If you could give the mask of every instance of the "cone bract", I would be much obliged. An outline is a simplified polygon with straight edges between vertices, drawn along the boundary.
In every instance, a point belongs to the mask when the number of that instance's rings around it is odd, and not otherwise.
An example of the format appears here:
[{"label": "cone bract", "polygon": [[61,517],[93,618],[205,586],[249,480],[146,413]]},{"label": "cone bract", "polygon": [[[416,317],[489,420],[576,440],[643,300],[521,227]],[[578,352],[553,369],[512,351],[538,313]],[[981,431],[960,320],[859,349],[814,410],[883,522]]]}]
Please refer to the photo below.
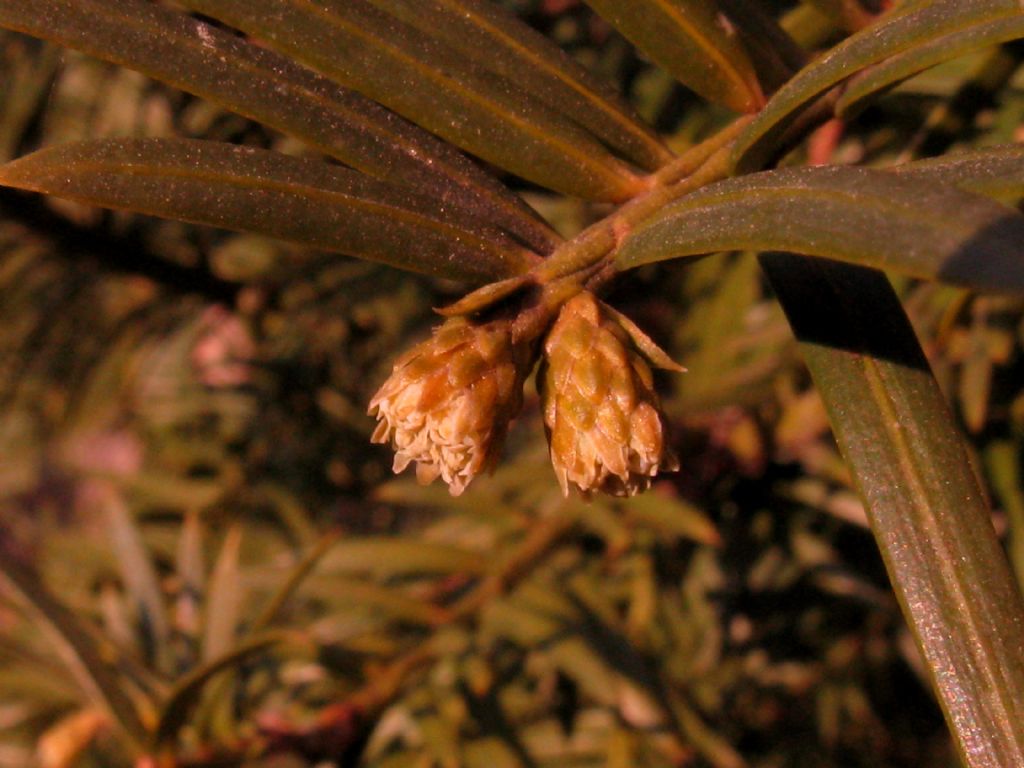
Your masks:
[{"label": "cone bract", "polygon": [[618,496],[630,496],[647,489],[659,470],[674,470],[679,465],[666,446],[664,423],[654,390],[651,369],[630,342],[629,335],[591,293],[583,292],[565,303],[545,342],[545,360],[541,378],[545,424],[549,435],[552,463],[564,493],[572,483],[586,495],[594,490]]},{"label": "cone bract", "polygon": [[502,319],[478,326],[458,317],[442,324],[431,338],[413,348],[396,362],[392,373],[370,402],[369,412],[380,420],[372,441],[382,443],[390,441],[395,449],[394,472],[401,472],[414,461],[418,480],[426,484],[441,476],[453,495],[460,495],[471,480],[482,471],[490,468],[497,456],[510,421],[521,409],[523,380],[530,367],[526,350],[511,341],[510,322]]}]

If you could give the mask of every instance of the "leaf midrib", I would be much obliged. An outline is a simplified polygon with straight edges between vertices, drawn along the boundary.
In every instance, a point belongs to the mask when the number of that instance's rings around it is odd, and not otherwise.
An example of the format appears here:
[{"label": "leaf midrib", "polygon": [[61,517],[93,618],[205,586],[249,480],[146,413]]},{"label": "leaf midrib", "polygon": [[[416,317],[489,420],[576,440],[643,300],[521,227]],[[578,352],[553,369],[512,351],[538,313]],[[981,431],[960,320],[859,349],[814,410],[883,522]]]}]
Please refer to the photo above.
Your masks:
[{"label": "leaf midrib", "polygon": [[592,153],[581,151],[576,144],[564,142],[557,134],[539,130],[529,121],[522,118],[513,111],[505,109],[500,103],[484,99],[473,89],[465,87],[457,80],[427,66],[398,46],[350,23],[328,9],[319,7],[308,0],[287,0],[297,6],[304,7],[310,15],[319,17],[376,47],[386,51],[394,58],[406,64],[443,89],[459,93],[462,97],[505,122],[510,123],[542,145],[547,144],[558,149],[566,156],[576,158],[582,166],[596,169],[600,176],[612,176],[620,183],[628,180],[628,176],[612,172],[605,163],[594,166]]},{"label": "leaf midrib", "polygon": [[[347,193],[310,186],[297,182],[292,182],[197,169],[162,166],[156,167],[131,164],[84,160],[74,162],[72,167],[77,171],[90,172],[100,174],[119,174],[127,176],[159,178],[182,178],[231,184],[237,188],[258,190],[265,189],[292,194],[299,193],[311,199],[321,198],[326,201],[343,200],[348,207],[386,215],[414,224],[422,224],[441,233],[448,232],[464,241],[468,239],[488,251],[501,253],[496,249],[507,244],[477,234],[452,223],[441,220],[424,213],[381,201],[370,200]],[[529,252],[509,240],[506,253],[524,255]],[[70,198],[88,202],[89,198],[83,195],[66,196]]]},{"label": "leaf midrib", "polygon": [[[636,122],[616,104],[587,83],[568,74],[546,57],[538,55],[528,46],[519,42],[515,37],[505,34],[501,28],[492,24],[485,18],[466,9],[461,9],[470,14],[475,23],[487,30],[539,70],[545,72],[583,97],[587,103],[599,109],[606,117],[610,117],[632,137],[646,147],[664,152],[659,143],[637,128]],[[449,9],[453,8],[451,0],[437,0]]]},{"label": "leaf midrib", "polygon": [[[404,154],[414,156],[423,150],[422,145],[414,143],[399,133],[389,130],[386,123],[372,120],[357,110],[348,109],[340,102],[312,88],[280,76],[273,68],[261,68],[258,63],[236,55],[232,55],[232,63],[244,72],[264,77],[302,95],[323,108],[325,112],[343,115],[345,119],[362,128],[372,135],[377,135],[402,148]],[[93,0],[81,0],[90,3],[91,8],[99,7],[99,12],[107,14],[110,19],[151,32],[166,34],[167,30],[156,28],[146,19],[140,19],[136,16],[118,11]],[[194,50],[202,50],[205,46],[193,36],[175,30],[174,41],[185,43]],[[447,163],[443,157],[431,153],[431,158],[461,178],[465,177],[457,168]],[[186,90],[187,81],[180,77],[169,85]],[[197,20],[214,34],[221,34],[216,28]],[[331,154],[331,144],[322,144],[318,147]],[[248,110],[246,116],[256,119],[253,113]],[[219,102],[226,103],[221,99],[210,98]]]},{"label": "leaf midrib", "polygon": [[712,41],[702,34],[699,26],[692,23],[680,9],[670,2],[663,0],[651,0],[662,9],[667,16],[676,21],[679,27],[685,30],[690,38],[702,49],[709,59],[717,64],[720,70],[726,73],[733,83],[738,85],[746,92],[750,91],[748,82],[744,79],[740,70],[733,66],[731,61],[716,47]]},{"label": "leaf midrib", "polygon": [[[911,445],[908,435],[899,427],[900,419],[877,359],[857,353],[856,359],[863,372],[874,402],[879,411],[881,426],[895,450],[900,467],[900,476],[907,484],[907,490],[913,504],[921,512],[914,517],[933,517],[926,487],[923,477],[926,473]],[[987,650],[984,638],[974,630],[984,617],[975,616],[973,605],[960,579],[953,573],[951,577],[943,580],[947,589],[955,596],[958,610],[963,610],[970,615],[971,650],[985,647],[986,651],[971,655],[986,656]],[[983,673],[989,694],[998,692],[993,698],[1002,722],[1010,722],[1005,690],[1007,686],[994,673],[993,665],[982,663],[973,667]],[[952,563],[955,559],[941,537],[929,536],[926,542],[938,552],[944,563]],[[937,666],[931,662],[928,666],[930,674],[937,677]],[[942,643],[945,650],[955,650],[961,646]],[[958,720],[958,712],[951,712],[949,716]],[[934,642],[926,643],[926,647],[934,649]],[[951,572],[946,569],[938,569],[943,575]],[[926,531],[934,530],[935,526],[925,526]],[[965,734],[969,729],[961,729]]]}]

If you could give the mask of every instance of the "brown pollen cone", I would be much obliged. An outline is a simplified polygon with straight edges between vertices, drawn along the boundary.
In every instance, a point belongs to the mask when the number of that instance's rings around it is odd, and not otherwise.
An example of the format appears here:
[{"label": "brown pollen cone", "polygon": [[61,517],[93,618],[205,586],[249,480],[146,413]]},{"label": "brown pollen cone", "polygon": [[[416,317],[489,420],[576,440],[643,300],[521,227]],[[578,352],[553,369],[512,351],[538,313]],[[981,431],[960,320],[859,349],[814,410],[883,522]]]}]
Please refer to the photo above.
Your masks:
[{"label": "brown pollen cone", "polygon": [[532,365],[530,345],[513,344],[510,320],[504,319],[476,325],[463,318],[453,318],[437,328],[431,338],[413,348],[396,362],[392,373],[373,398],[368,410],[380,420],[372,441],[379,443],[391,442],[395,451],[394,472],[402,472],[412,461],[417,463],[417,480],[426,484],[441,476],[454,496],[460,495],[472,479],[482,471],[490,469],[499,452],[510,422],[521,408],[523,382]]},{"label": "brown pollen cone", "polygon": [[679,464],[666,445],[664,421],[653,385],[651,369],[632,344],[629,334],[592,294],[584,291],[566,302],[544,343],[545,357],[540,379],[544,417],[548,433],[553,467],[565,494],[572,483],[585,495],[597,491],[616,496],[630,496],[647,489],[657,472],[677,470]]}]

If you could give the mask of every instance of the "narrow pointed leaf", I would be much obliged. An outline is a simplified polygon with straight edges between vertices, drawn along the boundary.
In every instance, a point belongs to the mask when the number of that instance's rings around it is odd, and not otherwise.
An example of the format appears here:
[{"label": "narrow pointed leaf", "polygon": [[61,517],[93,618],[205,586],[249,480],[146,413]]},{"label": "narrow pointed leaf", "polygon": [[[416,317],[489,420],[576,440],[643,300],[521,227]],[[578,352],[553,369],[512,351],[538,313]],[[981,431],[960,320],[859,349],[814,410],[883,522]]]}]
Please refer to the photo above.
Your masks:
[{"label": "narrow pointed leaf", "polygon": [[242,529],[236,526],[227,532],[211,576],[205,612],[205,624],[202,645],[202,658],[206,663],[227,653],[235,637],[240,619],[243,596],[243,587],[241,583],[239,563]]},{"label": "narrow pointed leaf", "polygon": [[1018,0],[936,0],[931,3],[900,12],[852,36],[813,62],[776,93],[759,115],[738,139],[733,154],[734,162],[739,172],[761,169],[777,150],[777,142],[805,107],[834,86],[869,67],[885,60],[929,45],[969,26],[1017,17],[1023,12]]},{"label": "narrow pointed leaf", "polygon": [[642,181],[578,125],[546,107],[517,85],[478,66],[452,48],[372,6],[367,0],[336,0],[314,3],[307,0],[189,0],[188,6],[260,38],[268,46],[377,101],[483,159],[537,183],[565,193],[593,199],[621,201],[638,192]]},{"label": "narrow pointed leaf", "polygon": [[655,133],[645,126],[632,108],[602,79],[594,75],[551,41],[491,0],[370,0],[373,4],[454,48],[477,64],[494,73],[517,83],[549,107],[580,124],[607,145],[643,168],[654,171],[673,157]]},{"label": "narrow pointed leaf", "polygon": [[791,323],[816,384],[826,404],[838,443],[851,469],[899,602],[926,664],[964,766],[990,768],[1024,764],[1024,605],[993,527],[986,500],[947,405],[895,294],[885,277],[876,271],[782,254],[763,255],[762,262]]},{"label": "narrow pointed leaf", "polygon": [[216,142],[172,139],[117,139],[87,141],[43,150],[0,167],[0,184],[56,195],[81,202],[266,235],[442,277],[480,282],[511,277],[529,267],[537,258],[495,228],[445,209],[442,203],[328,163]]},{"label": "narrow pointed leaf", "polygon": [[623,3],[618,0],[586,0],[593,8],[654,61],[681,82],[705,98],[740,112],[754,112],[763,105],[763,95],[751,62],[727,20],[711,0],[637,0],[631,3]]},{"label": "narrow pointed leaf", "polygon": [[339,532],[332,532],[325,535],[304,555],[267,599],[262,609],[249,627],[247,633],[250,637],[266,629],[273,623],[284,606],[321,561],[323,557],[337,541],[339,536]]},{"label": "narrow pointed leaf", "polygon": [[198,513],[191,511],[186,514],[182,523],[177,552],[176,575],[180,583],[179,593],[175,604],[175,622],[176,630],[191,638],[198,635],[200,609],[205,589],[206,571],[203,553],[203,543],[204,529]]},{"label": "narrow pointed leaf", "polygon": [[152,646],[149,650],[160,669],[167,671],[169,630],[166,609],[156,570],[142,541],[141,535],[123,500],[114,488],[108,486],[104,491],[103,506],[106,512],[112,548],[118,561],[125,586],[139,613],[144,635]]},{"label": "narrow pointed leaf", "polygon": [[519,276],[488,284],[465,295],[454,303],[445,307],[434,309],[439,314],[448,317],[479,312],[484,309],[528,286],[532,283],[533,278],[532,274],[524,274]]},{"label": "narrow pointed leaf", "polygon": [[310,583],[310,590],[319,585],[319,596],[321,600],[329,600],[350,610],[354,608],[365,609],[371,612],[374,618],[398,621],[415,625],[432,626],[442,622],[449,617],[446,609],[395,588],[380,585],[359,579],[350,579],[332,575],[329,579],[319,579],[315,577]]},{"label": "narrow pointed leaf", "polygon": [[767,93],[774,92],[792,77],[794,73],[805,65],[809,57],[807,52],[779,23],[761,0],[717,0],[719,7],[736,30],[740,42],[745,49],[763,90]]},{"label": "narrow pointed leaf", "polygon": [[980,196],[912,176],[861,168],[835,166],[771,171],[714,183],[664,208],[625,239],[615,261],[621,269],[671,258],[727,250],[780,250],[894,270],[919,278],[940,280],[988,291],[1024,292],[1024,216],[1010,208]]},{"label": "narrow pointed leaf", "polygon": [[18,146],[28,132],[50,93],[61,64],[61,51],[51,46],[40,45],[28,47],[11,56],[9,52],[15,35],[0,31],[0,50],[8,51],[7,55],[0,57],[0,77],[6,82],[0,96],[0,160],[5,161],[16,155]]},{"label": "narrow pointed leaf", "polygon": [[95,703],[109,712],[113,721],[134,746],[139,748],[146,742],[146,729],[132,700],[121,684],[121,680],[107,663],[89,631],[79,623],[79,619],[46,590],[35,576],[27,572],[7,556],[0,554],[0,583],[15,596],[48,637],[59,657],[68,668],[78,684]]},{"label": "narrow pointed leaf", "polygon": [[243,664],[251,658],[288,639],[288,635],[284,633],[274,633],[253,638],[232,648],[223,655],[206,662],[180,679],[168,693],[167,699],[160,713],[152,738],[152,746],[159,747],[171,743],[186,722],[189,714],[208,683],[220,673]]},{"label": "narrow pointed leaf", "polygon": [[1024,144],[998,146],[905,164],[889,170],[933,183],[951,185],[1012,204],[1024,198]]},{"label": "narrow pointed leaf", "polygon": [[407,183],[427,194],[436,195],[500,226],[543,253],[552,249],[560,239],[517,197],[492,176],[455,149],[356,92],[338,86],[289,59],[208,24],[144,0],[6,0],[0,4],[0,25],[59,43],[124,66],[194,94],[295,137],[361,171],[380,179]]},{"label": "narrow pointed leaf", "polygon": [[836,114],[847,117],[861,108],[863,104],[882,91],[937,64],[981,49],[1024,37],[1024,9],[1017,15],[969,25],[899,55],[890,58],[853,79],[836,104]]}]

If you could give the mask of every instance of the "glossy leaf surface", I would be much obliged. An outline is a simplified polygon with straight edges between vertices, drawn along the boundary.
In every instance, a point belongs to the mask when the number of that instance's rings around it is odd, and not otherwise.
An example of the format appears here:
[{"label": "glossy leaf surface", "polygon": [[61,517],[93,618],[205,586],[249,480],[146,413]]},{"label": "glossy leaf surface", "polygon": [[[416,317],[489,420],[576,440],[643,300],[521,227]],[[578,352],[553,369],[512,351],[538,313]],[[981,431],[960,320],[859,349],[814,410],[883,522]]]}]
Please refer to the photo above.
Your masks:
[{"label": "glossy leaf surface", "polygon": [[641,167],[654,171],[673,157],[655,133],[645,126],[632,108],[602,78],[595,76],[551,41],[491,0],[370,0],[374,5],[453,47],[475,64],[518,84],[550,108],[577,122],[610,147]]},{"label": "glossy leaf surface", "polygon": [[712,184],[664,208],[625,239],[616,260],[622,270],[653,261],[725,250],[781,250],[894,270],[919,278],[941,280],[982,290],[1024,292],[1024,260],[1020,251],[1024,238],[1024,216],[998,203],[933,181],[868,169],[836,166],[763,172]]},{"label": "glossy leaf surface", "polygon": [[0,5],[0,25],[38,36],[135,70],[209,100],[297,138],[359,170],[385,180],[407,183],[427,194],[435,194],[501,226],[544,253],[560,239],[495,178],[453,148],[358,93],[343,88],[284,57],[213,26],[142,0],[11,0]]},{"label": "glossy leaf surface", "polygon": [[473,63],[457,51],[362,0],[337,0],[315,3],[304,0],[189,0],[188,6],[260,38],[267,45],[320,72],[339,83],[363,93],[453,143],[491,163],[552,189],[586,198],[619,201],[637,192],[641,180],[574,122],[551,110],[521,87]]},{"label": "glossy leaf surface", "polygon": [[586,0],[592,7],[653,60],[677,79],[705,98],[740,112],[753,112],[763,105],[763,95],[751,62],[727,20],[710,0],[637,0],[631,3],[623,3],[616,0]]},{"label": "glossy leaf surface", "polygon": [[919,54],[929,61],[929,67],[945,58],[937,58],[931,44],[967,27],[1020,16],[1023,11],[1016,0],[937,0],[932,3],[905,9],[852,36],[810,64],[774,95],[762,112],[738,140],[734,152],[734,161],[739,171],[756,170],[764,166],[777,149],[778,141],[803,108],[837,84],[871,66],[894,56],[907,55],[909,61]]},{"label": "glossy leaf surface", "polygon": [[321,162],[217,142],[168,139],[118,139],[90,141],[43,150],[0,167],[0,184],[61,196],[85,203],[128,210],[265,235],[443,277],[482,282],[517,275],[536,258],[497,229],[447,211],[442,204],[348,170]]},{"label": "glossy leaf surface", "polygon": [[873,531],[904,614],[914,634],[965,767],[993,768],[1024,763],[1024,606],[993,528],[987,503],[951,414],[895,293],[884,276],[876,271],[782,254],[766,254],[761,260],[791,323],[816,384],[826,404],[835,435],[866,506]]}]

